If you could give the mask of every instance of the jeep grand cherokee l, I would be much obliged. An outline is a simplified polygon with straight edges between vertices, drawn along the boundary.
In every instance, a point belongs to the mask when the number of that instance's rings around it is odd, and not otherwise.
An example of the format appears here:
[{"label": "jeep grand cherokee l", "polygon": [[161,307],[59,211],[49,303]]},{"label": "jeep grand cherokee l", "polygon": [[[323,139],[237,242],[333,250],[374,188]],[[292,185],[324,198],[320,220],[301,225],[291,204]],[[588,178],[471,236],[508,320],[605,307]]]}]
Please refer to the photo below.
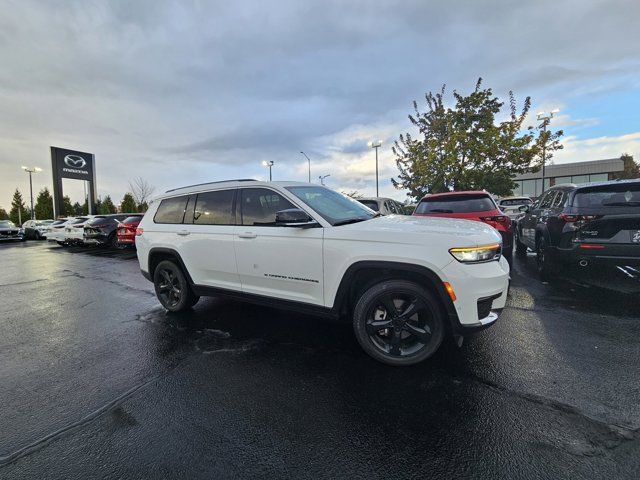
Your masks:
[{"label": "jeep grand cherokee l", "polygon": [[536,252],[536,265],[542,277],[549,278],[561,271],[581,281],[611,288],[629,293],[640,292],[640,180],[628,180],[578,185],[570,184],[555,186],[546,191],[533,206],[521,206],[524,216],[518,220],[516,228],[516,252],[523,256],[528,248]]},{"label": "jeep grand cherokee l", "polygon": [[375,359],[393,365],[408,365],[427,359],[437,350],[447,333],[453,334],[459,342],[465,333],[481,329],[494,323],[505,304],[508,286],[509,266],[501,254],[501,238],[497,231],[481,222],[434,217],[381,216],[348,197],[322,186],[290,182],[262,182],[246,180],[205,184],[171,190],[153,201],[138,228],[136,241],[138,258],[143,275],[154,283],[157,296],[167,310],[175,312],[190,308],[203,295],[224,295],[270,306],[279,306],[300,312],[352,319],[355,335],[362,348]]}]

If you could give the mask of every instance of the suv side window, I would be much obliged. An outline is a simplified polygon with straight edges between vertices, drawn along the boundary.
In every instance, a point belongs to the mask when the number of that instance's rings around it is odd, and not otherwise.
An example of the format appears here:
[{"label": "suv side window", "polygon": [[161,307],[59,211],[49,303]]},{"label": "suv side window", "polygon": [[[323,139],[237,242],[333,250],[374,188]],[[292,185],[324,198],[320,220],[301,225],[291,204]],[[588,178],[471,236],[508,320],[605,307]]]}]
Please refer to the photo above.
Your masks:
[{"label": "suv side window", "polygon": [[223,190],[199,193],[197,197],[193,219],[193,224],[212,225],[235,225],[234,203],[235,189]]},{"label": "suv side window", "polygon": [[261,188],[247,188],[241,190],[241,209],[242,225],[257,226],[271,226],[275,225],[275,215],[277,211],[294,208],[297,208],[291,202],[276,192],[269,189]]},{"label": "suv side window", "polygon": [[166,198],[162,200],[154,217],[154,223],[175,224],[180,224],[183,222],[188,196],[181,196],[179,197]]},{"label": "suv side window", "polygon": [[556,191],[548,191],[541,200],[539,205],[538,208],[542,209],[549,208],[551,207],[554,197],[555,199]]},{"label": "suv side window", "polygon": [[563,206],[565,202],[566,199],[566,195],[562,191],[558,191],[556,196],[552,204],[552,208],[559,208]]}]

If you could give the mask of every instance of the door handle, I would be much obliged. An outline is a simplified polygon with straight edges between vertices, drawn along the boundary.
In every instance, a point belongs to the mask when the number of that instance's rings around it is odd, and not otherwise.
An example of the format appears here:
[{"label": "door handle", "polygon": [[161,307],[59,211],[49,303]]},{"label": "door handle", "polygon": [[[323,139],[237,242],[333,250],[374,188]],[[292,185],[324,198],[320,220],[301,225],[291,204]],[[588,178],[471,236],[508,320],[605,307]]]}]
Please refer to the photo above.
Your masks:
[{"label": "door handle", "polygon": [[239,238],[252,239],[256,238],[257,236],[255,233],[247,232],[239,234],[238,235]]},{"label": "door handle", "polygon": [[185,236],[190,234],[191,233],[187,230],[182,230],[177,232],[177,235]]}]

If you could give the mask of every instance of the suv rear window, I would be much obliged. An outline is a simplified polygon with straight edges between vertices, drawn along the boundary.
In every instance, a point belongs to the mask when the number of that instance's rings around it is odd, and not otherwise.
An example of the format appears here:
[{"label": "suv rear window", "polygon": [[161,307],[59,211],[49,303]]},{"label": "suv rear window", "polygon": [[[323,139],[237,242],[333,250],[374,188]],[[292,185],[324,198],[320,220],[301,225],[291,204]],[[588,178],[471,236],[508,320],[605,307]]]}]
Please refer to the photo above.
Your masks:
[{"label": "suv rear window", "polygon": [[186,208],[188,196],[184,196],[168,198],[162,200],[154,217],[154,223],[175,224],[182,224]]},{"label": "suv rear window", "polygon": [[526,205],[530,205],[533,203],[531,199],[510,199],[508,200],[501,200],[500,203],[501,206],[515,206]]},{"label": "suv rear window", "polygon": [[428,198],[421,200],[415,211],[416,214],[438,213],[459,213],[476,212],[494,210],[496,207],[492,199],[487,195],[448,195],[445,197],[435,197],[432,199]]},{"label": "suv rear window", "polygon": [[615,184],[592,187],[577,190],[574,197],[573,202],[573,207],[592,208],[621,207],[640,207],[640,183],[632,184]]},{"label": "suv rear window", "polygon": [[142,217],[143,216],[130,216],[126,218],[120,223],[127,224],[138,223],[141,221]]},{"label": "suv rear window", "polygon": [[95,216],[87,222],[87,226],[97,225],[103,223],[105,223],[106,216]]}]

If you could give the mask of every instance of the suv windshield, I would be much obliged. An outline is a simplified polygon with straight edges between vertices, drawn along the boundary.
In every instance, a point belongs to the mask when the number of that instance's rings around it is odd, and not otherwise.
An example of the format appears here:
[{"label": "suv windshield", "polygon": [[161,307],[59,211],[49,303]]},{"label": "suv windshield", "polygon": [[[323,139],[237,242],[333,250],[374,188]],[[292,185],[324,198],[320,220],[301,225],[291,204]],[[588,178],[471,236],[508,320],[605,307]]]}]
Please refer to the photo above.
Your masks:
[{"label": "suv windshield", "polygon": [[438,213],[461,213],[487,211],[496,209],[495,205],[489,196],[485,195],[472,195],[467,194],[463,195],[440,196],[431,198],[426,198],[421,201],[416,208],[415,214]]},{"label": "suv windshield", "polygon": [[332,225],[336,226],[368,220],[380,214],[373,213],[359,202],[333,190],[319,186],[302,186],[298,187],[285,187],[289,191],[321,216]]},{"label": "suv windshield", "polygon": [[640,207],[640,183],[635,184],[615,184],[586,188],[577,190],[573,200],[573,206],[585,208],[616,207]]},{"label": "suv windshield", "polygon": [[0,220],[0,228],[14,228],[15,226],[15,224],[13,222],[4,220]]}]

